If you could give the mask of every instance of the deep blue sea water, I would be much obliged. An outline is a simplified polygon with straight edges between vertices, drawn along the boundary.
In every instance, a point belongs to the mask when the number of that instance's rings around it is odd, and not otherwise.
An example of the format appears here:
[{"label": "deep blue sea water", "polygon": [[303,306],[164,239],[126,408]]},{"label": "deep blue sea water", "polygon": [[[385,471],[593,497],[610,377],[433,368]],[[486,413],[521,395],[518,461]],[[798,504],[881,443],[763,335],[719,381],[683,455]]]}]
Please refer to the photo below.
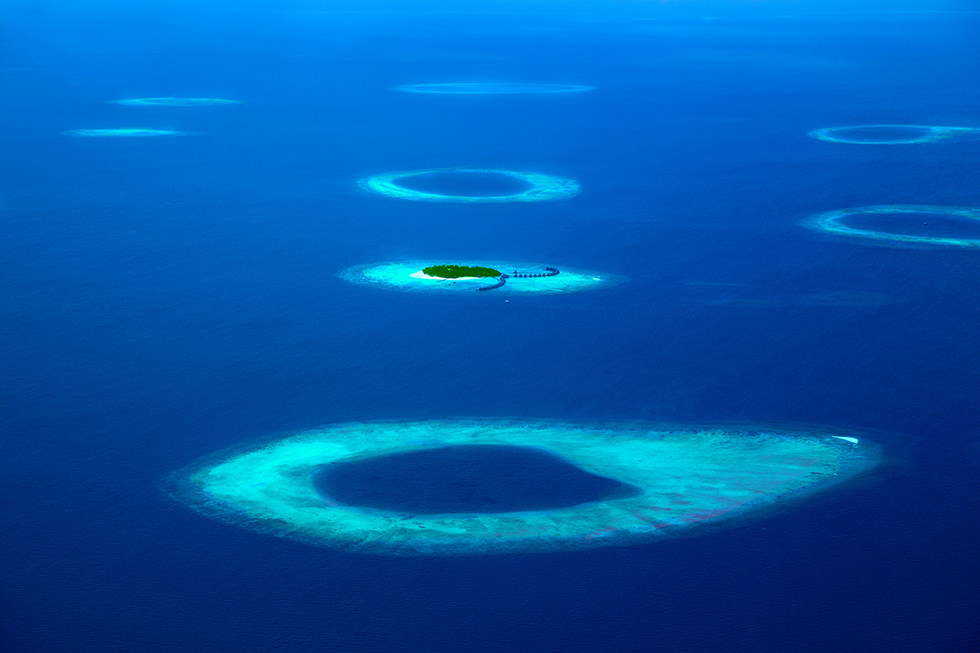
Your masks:
[{"label": "deep blue sea water", "polygon": [[[904,146],[843,146],[806,137],[819,126],[886,123],[980,126],[980,13],[965,4],[662,3],[201,3],[143,4],[9,0],[0,7],[0,309],[3,529],[0,560],[0,648],[6,651],[616,651],[964,651],[980,649],[980,399],[980,250],[882,247],[804,229],[798,222],[815,212],[873,204],[980,205],[980,139]],[[885,464],[852,483],[743,526],[645,546],[499,556],[426,558],[367,556],[302,545],[203,518],[163,495],[165,477],[216,450],[331,422],[456,416],[800,424],[853,430],[883,444]],[[626,275],[630,282],[592,293],[540,296],[399,293],[345,283],[336,274],[354,264],[427,257],[536,261]],[[384,199],[357,189],[357,179],[380,172],[452,166],[531,170],[578,179],[583,193],[568,201],[519,204],[431,204]],[[394,92],[400,84],[485,80],[590,84],[596,90],[580,94],[455,97]],[[236,98],[245,104],[213,107],[125,107],[106,100],[170,95]],[[88,139],[62,135],[63,130],[110,127],[177,129],[194,134],[146,139]]]}]

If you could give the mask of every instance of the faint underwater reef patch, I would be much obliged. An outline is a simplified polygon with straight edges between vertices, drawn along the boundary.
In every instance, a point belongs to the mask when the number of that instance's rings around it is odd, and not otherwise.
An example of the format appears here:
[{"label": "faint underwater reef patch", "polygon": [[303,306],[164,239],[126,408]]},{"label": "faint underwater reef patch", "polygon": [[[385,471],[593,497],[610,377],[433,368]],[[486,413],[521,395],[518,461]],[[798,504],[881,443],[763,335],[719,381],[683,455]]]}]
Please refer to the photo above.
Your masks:
[{"label": "faint underwater reef patch", "polygon": [[818,128],[807,134],[812,138],[826,142],[857,145],[905,145],[929,143],[935,143],[948,140],[980,139],[980,128],[956,126],[893,124],[865,124],[858,125]]},{"label": "faint underwater reef patch", "polygon": [[580,93],[594,90],[594,86],[582,84],[555,83],[515,82],[442,82],[438,83],[421,83],[401,85],[394,89],[398,91],[410,93],[447,95],[527,95]]},{"label": "faint underwater reef patch", "polygon": [[67,130],[61,133],[71,136],[93,138],[139,138],[184,135],[192,133],[174,130],[168,130],[144,128],[106,128],[102,129],[81,129]]},{"label": "faint underwater reef patch", "polygon": [[689,281],[681,283],[684,289],[684,299],[689,302],[719,306],[792,308],[813,307],[867,308],[887,306],[905,302],[905,298],[885,293],[857,290],[828,290],[804,293],[733,282]]},{"label": "faint underwater reef patch", "polygon": [[117,104],[125,106],[148,106],[171,107],[193,107],[216,106],[243,104],[241,101],[228,99],[199,97],[148,97],[146,98],[130,98],[115,100],[109,100],[108,103]]}]

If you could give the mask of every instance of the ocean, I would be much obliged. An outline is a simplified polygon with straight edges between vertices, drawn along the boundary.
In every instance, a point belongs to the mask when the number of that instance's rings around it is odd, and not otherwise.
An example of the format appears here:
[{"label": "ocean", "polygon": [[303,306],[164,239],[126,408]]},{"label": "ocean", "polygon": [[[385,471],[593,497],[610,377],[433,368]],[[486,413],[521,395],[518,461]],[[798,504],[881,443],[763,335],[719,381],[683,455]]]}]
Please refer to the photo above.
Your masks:
[{"label": "ocean", "polygon": [[[818,128],[879,124],[980,127],[980,12],[966,3],[638,2],[377,2],[129,3],[8,0],[0,9],[0,284],[3,535],[0,546],[0,648],[6,651],[968,651],[980,649],[980,489],[980,253],[975,246],[915,245],[814,231],[802,223],[817,213],[866,206],[980,207],[979,137],[966,136],[906,145],[834,144],[807,135]],[[167,478],[214,452],[332,423],[454,418],[800,426],[857,434],[881,445],[881,464],[844,484],[746,522],[631,546],[460,556],[385,556],[304,544],[203,517],[167,495]],[[339,275],[352,266],[411,259],[523,261],[620,275],[624,283],[582,292],[546,294],[409,292],[349,283]],[[545,202],[418,202],[373,195],[357,182],[376,173],[458,167],[535,172],[574,179],[582,190],[576,197]],[[403,84],[488,83],[582,85],[580,92],[454,95],[403,92]],[[854,218],[862,227],[978,239],[976,223],[939,214],[928,219]],[[129,106],[112,101],[148,97],[225,98],[238,105]],[[173,136],[93,138],[66,133],[74,129],[171,129]]]}]

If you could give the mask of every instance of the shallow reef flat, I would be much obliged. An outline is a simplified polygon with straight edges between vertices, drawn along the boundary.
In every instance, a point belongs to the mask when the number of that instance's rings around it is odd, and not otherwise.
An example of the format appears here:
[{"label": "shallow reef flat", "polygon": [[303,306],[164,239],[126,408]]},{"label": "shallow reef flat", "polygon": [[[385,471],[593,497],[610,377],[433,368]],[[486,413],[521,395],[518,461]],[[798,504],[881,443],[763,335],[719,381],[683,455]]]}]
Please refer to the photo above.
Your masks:
[{"label": "shallow reef flat", "polygon": [[[231,452],[222,452],[172,476],[166,487],[171,496],[203,514],[258,531],[303,542],[359,552],[395,555],[462,555],[574,549],[639,543],[692,534],[707,526],[732,523],[764,514],[765,508],[830,487],[877,464],[879,452],[875,444],[849,433],[817,430],[620,423],[591,424],[529,420],[457,420],[359,423],[332,425]],[[631,493],[554,509],[436,514],[396,512],[339,503],[318,492],[313,477],[326,466],[460,445],[484,445],[535,448],[587,472],[634,488]]]}]

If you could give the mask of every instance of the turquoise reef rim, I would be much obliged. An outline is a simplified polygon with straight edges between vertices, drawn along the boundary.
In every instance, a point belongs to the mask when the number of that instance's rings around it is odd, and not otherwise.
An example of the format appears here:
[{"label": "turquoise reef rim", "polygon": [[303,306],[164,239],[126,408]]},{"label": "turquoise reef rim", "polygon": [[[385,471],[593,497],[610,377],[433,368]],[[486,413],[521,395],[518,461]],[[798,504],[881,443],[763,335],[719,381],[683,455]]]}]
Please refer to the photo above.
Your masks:
[{"label": "turquoise reef rim", "polygon": [[[629,423],[583,424],[535,420],[489,420],[465,419],[415,422],[381,422],[332,425],[233,452],[222,452],[174,476],[166,484],[171,496],[203,514],[261,532],[323,546],[368,553],[396,555],[464,555],[576,549],[654,541],[687,534],[703,527],[746,517],[770,505],[824,489],[873,466],[879,457],[876,445],[851,434],[829,431]],[[498,513],[407,514],[338,504],[320,495],[312,477],[323,465],[448,446],[481,444],[531,447],[543,450],[581,469],[638,488],[637,493],[555,509]]]},{"label": "turquoise reef rim", "polygon": [[[540,264],[499,261],[475,261],[469,260],[452,262],[493,268],[508,276],[504,279],[497,277],[442,279],[427,276],[422,272],[424,268],[445,263],[448,259],[426,259],[377,263],[354,266],[339,273],[340,278],[355,284],[377,286],[391,290],[453,293],[478,292],[482,290],[505,294],[574,292],[614,286],[627,281],[624,276],[556,266],[552,267]],[[555,275],[550,275],[548,269],[560,271]],[[516,275],[542,275],[538,276],[520,276]]]},{"label": "turquoise reef rim", "polygon": [[[809,136],[816,139],[836,143],[871,145],[899,145],[933,143],[962,136],[980,135],[980,129],[968,127],[960,127],[925,125],[889,124],[859,125],[823,128],[810,131]],[[897,132],[893,137],[868,135],[868,132],[882,131],[886,132],[890,130]],[[909,132],[904,137],[901,132]]]},{"label": "turquoise reef rim", "polygon": [[63,132],[65,135],[96,138],[155,137],[182,135],[189,133],[180,131],[143,128],[112,128],[110,129],[82,129],[70,130]]},{"label": "turquoise reef rim", "polygon": [[856,237],[879,244],[897,246],[952,247],[967,248],[980,248],[980,239],[917,235],[853,227],[846,224],[847,219],[854,216],[864,215],[932,214],[955,219],[980,220],[980,208],[930,205],[876,205],[834,210],[812,216],[801,223],[808,228],[841,236]]},{"label": "turquoise reef rim", "polygon": [[241,104],[241,101],[227,99],[215,98],[183,97],[151,97],[147,98],[128,98],[116,100],[110,100],[109,103],[117,104],[125,106],[154,106],[177,107],[189,107],[212,106]]},{"label": "turquoise reef rim", "polygon": [[[457,167],[453,168],[427,169],[379,174],[363,179],[358,182],[363,189],[392,198],[416,201],[439,202],[478,203],[526,202],[559,200],[573,197],[581,191],[578,183],[572,179],[539,173],[497,169]],[[445,173],[454,173],[500,175],[509,177],[527,184],[528,188],[521,192],[496,195],[451,195],[415,190],[399,185],[399,180],[414,177]]]},{"label": "turquoise reef rim", "polygon": [[594,90],[594,86],[577,84],[542,83],[497,82],[457,82],[453,83],[431,83],[409,84],[396,87],[395,90],[408,93],[454,95],[488,95],[511,94],[560,94],[585,92]]}]

